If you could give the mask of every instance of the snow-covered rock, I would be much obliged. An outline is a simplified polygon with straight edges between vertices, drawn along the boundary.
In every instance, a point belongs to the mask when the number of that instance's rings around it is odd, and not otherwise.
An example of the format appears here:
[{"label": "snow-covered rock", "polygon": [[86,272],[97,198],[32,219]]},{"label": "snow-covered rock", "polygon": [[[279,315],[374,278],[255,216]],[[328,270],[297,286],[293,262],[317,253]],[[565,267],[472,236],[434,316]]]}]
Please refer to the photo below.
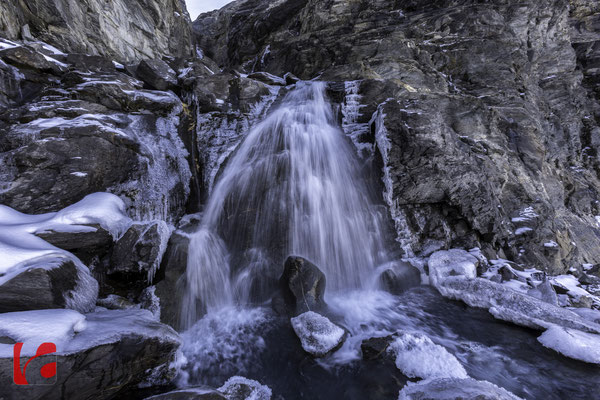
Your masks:
[{"label": "snow-covered rock", "polygon": [[570,310],[552,305],[535,298],[511,289],[505,285],[487,280],[482,278],[468,279],[461,277],[450,277],[445,279],[438,289],[443,296],[457,300],[461,300],[469,306],[488,309],[494,317],[522,326],[543,330],[555,325],[571,328],[593,333],[600,333],[600,325],[586,320]]},{"label": "snow-covered rock", "polygon": [[458,399],[465,400],[519,400],[520,398],[502,388],[486,381],[479,381],[469,378],[464,379],[450,378],[444,378],[440,379],[427,380],[414,384],[409,384],[400,391],[398,400],[420,400],[424,399],[433,400],[454,400]]},{"label": "snow-covered rock", "polygon": [[539,342],[546,347],[556,351],[567,357],[583,361],[589,363],[600,364],[600,335],[584,332],[574,329],[570,329],[554,325],[547,330],[538,338]]},{"label": "snow-covered rock", "polygon": [[421,378],[425,379],[438,378],[468,378],[467,373],[459,361],[443,347],[432,342],[430,338],[425,335],[420,333],[398,332],[396,337],[390,344],[387,351],[392,353],[395,357],[395,362],[398,369],[405,375],[411,378]]},{"label": "snow-covered rock", "polygon": [[464,250],[458,249],[451,249],[436,252],[431,255],[428,262],[430,281],[431,285],[438,287],[443,280],[450,276],[463,276],[469,279],[477,277],[477,267],[479,260],[475,256]]},{"label": "snow-covered rock", "polygon": [[[29,388],[27,398],[52,400],[73,397],[76,392],[78,398],[97,398],[99,390],[105,398],[113,397],[123,390],[132,388],[151,376],[158,383],[168,381],[173,378],[175,372],[169,365],[174,359],[180,340],[178,334],[171,328],[155,321],[151,313],[145,310],[101,310],[84,315],[72,310],[41,310],[0,314],[0,337],[5,337],[0,346],[0,386],[9,398],[18,398],[20,388],[12,382],[13,342],[24,342],[21,352],[21,366],[36,353],[37,346],[44,342],[50,342],[56,345],[55,360],[57,364],[56,384],[50,385],[34,385]],[[26,374],[28,380],[39,376],[39,370],[29,367]]]},{"label": "snow-covered rock", "polygon": [[223,393],[228,400],[270,400],[272,395],[271,389],[267,386],[261,384],[257,381],[238,376],[235,376],[228,379],[218,390]]},{"label": "snow-covered rock", "polygon": [[345,331],[340,327],[331,322],[328,318],[312,311],[309,311],[291,319],[291,323],[296,335],[300,338],[303,349],[307,352],[315,356],[320,357],[325,355],[341,345],[345,337]]}]

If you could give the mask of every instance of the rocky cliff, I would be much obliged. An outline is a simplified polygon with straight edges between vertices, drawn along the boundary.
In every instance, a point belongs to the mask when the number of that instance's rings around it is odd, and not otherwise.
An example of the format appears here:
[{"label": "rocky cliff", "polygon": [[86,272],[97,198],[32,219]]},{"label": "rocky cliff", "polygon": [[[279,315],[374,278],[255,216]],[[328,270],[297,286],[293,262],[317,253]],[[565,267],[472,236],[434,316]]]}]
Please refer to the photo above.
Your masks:
[{"label": "rocky cliff", "polygon": [[173,56],[190,57],[195,53],[189,16],[183,0],[148,0],[132,1],[120,0],[107,2],[92,0],[77,1],[61,0],[5,0],[0,5],[0,36],[13,40],[20,39],[39,39],[66,52],[99,55],[125,63],[147,58],[159,58],[163,56]]},{"label": "rocky cliff", "polygon": [[598,5],[591,1],[478,2],[474,1],[328,1],[292,0],[273,2],[251,0],[234,2],[220,10],[200,16],[193,24],[200,46],[221,65],[248,73],[259,69],[275,74],[293,73],[304,79],[316,78],[340,83],[332,86],[342,106],[341,121],[365,157],[370,157],[381,172],[385,198],[394,218],[401,243],[408,254],[426,255],[443,247],[481,247],[490,258],[506,258],[555,273],[581,263],[597,263],[600,257],[597,241],[600,234],[598,147],[600,139],[598,101]]}]

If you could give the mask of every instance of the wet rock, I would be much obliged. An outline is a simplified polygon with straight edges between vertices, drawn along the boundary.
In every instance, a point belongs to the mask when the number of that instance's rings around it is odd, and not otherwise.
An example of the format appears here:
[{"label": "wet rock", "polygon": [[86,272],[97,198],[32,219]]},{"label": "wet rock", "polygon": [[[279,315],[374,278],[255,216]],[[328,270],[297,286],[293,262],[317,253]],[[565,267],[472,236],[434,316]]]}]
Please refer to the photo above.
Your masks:
[{"label": "wet rock", "polygon": [[175,231],[169,239],[166,251],[162,260],[161,266],[156,276],[157,281],[155,294],[160,300],[160,311],[161,321],[177,329],[183,328],[180,321],[181,303],[182,296],[174,296],[173,293],[181,293],[185,288],[185,279],[187,263],[189,242],[189,237],[183,232]]},{"label": "wet rock", "polygon": [[155,221],[148,223],[134,223],[127,231],[115,244],[111,256],[110,265],[106,272],[110,285],[114,287],[121,293],[138,292],[153,282],[154,277],[161,263],[163,255],[166,249],[170,234],[170,229],[164,221]]},{"label": "wet rock", "polygon": [[288,72],[288,73],[285,74],[283,78],[284,79],[286,84],[288,85],[292,85],[300,81],[300,79],[296,76],[293,74]]},{"label": "wet rock", "polygon": [[363,340],[361,344],[362,357],[366,360],[372,360],[382,358],[386,358],[390,356],[387,350],[394,339],[396,335],[390,335],[383,337],[376,337]]},{"label": "wet rock", "polygon": [[328,318],[312,311],[309,311],[291,319],[292,326],[296,334],[300,339],[303,349],[309,353],[316,357],[322,357],[335,350],[342,345],[346,337],[346,332],[340,327],[331,322]]},{"label": "wet rock", "polygon": [[40,260],[35,260],[17,270],[0,277],[0,313],[7,312],[46,309],[68,308],[83,312],[88,312],[94,308],[98,292],[98,283],[91,275],[86,266],[76,265],[73,261],[63,258],[45,258]]},{"label": "wet rock", "polygon": [[223,393],[228,400],[246,400],[250,399],[255,400],[271,400],[272,392],[270,388],[259,383],[259,382],[238,376],[235,376],[228,379],[222,387],[218,388],[218,391]]},{"label": "wet rock", "polygon": [[412,287],[418,286],[421,282],[421,275],[418,269],[408,263],[401,262],[397,262],[390,266],[392,267],[384,270],[381,274],[379,280],[383,289],[393,294],[397,295],[402,293]]},{"label": "wet rock", "polygon": [[[175,376],[175,370],[169,367],[181,342],[179,336],[169,327],[153,320],[151,314],[144,310],[111,310],[82,315],[70,310],[43,310],[17,313],[0,314],[0,336],[6,336],[16,341],[26,343],[21,354],[21,366],[35,353],[35,346],[26,344],[30,340],[51,341],[57,345],[56,360],[57,364],[56,383],[49,385],[31,385],[27,387],[27,398],[55,400],[69,398],[102,399],[111,398],[139,389],[138,385],[150,379],[157,385],[168,383]],[[22,399],[23,387],[14,385],[12,369],[13,358],[12,345],[0,344],[0,384],[3,389],[3,395],[9,399]],[[27,378],[36,379],[34,366]],[[13,324],[18,320],[22,324]]]},{"label": "wet rock", "polygon": [[155,59],[150,60],[142,60],[139,64],[136,71],[137,76],[153,89],[165,91],[163,90],[173,89],[177,84],[177,77],[174,70],[163,60]]},{"label": "wet rock", "polygon": [[469,400],[519,400],[521,399],[506,390],[486,381],[477,381],[471,378],[462,379],[452,378],[443,378],[441,379],[427,380],[404,387],[399,394],[398,400],[419,400],[423,399],[436,400],[452,400],[456,399]]},{"label": "wet rock", "polygon": [[279,312],[297,315],[307,311],[318,310],[325,306],[324,298],[324,294],[326,282],[325,276],[319,268],[307,260],[301,257],[291,256],[285,261],[284,267],[284,271],[279,280],[279,287],[280,291],[273,301],[274,308]]}]

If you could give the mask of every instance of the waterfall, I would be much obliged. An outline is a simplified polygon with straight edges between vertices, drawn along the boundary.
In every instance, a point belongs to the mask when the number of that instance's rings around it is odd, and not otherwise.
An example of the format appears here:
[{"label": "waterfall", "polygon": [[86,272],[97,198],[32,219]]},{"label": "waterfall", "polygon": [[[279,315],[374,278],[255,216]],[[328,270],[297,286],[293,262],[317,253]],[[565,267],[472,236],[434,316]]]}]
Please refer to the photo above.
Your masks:
[{"label": "waterfall", "polygon": [[368,189],[358,167],[359,163],[351,145],[340,129],[325,94],[326,84],[322,82],[299,82],[294,89],[287,93],[279,106],[249,132],[239,146],[231,155],[216,182],[205,208],[200,228],[191,238],[182,315],[183,324],[188,328],[205,312],[235,303],[245,304],[265,301],[274,291],[286,257],[291,254],[305,257],[319,266],[326,276],[328,291],[357,289],[365,286],[375,268],[388,260],[383,233],[386,210]]}]

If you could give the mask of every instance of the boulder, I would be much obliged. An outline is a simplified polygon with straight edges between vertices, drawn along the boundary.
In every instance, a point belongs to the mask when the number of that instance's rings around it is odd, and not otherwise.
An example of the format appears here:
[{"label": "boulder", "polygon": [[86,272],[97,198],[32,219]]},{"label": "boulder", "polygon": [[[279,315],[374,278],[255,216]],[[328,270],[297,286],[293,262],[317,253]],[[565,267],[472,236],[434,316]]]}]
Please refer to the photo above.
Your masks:
[{"label": "boulder", "polygon": [[49,73],[59,75],[67,70],[66,65],[63,64],[29,48],[22,46],[18,46],[0,50],[0,58],[6,62],[19,68],[31,70],[42,73]]},{"label": "boulder", "polygon": [[394,262],[382,272],[379,278],[380,284],[383,289],[393,294],[398,295],[413,287],[420,285],[421,281],[421,273],[417,268],[408,263],[402,262]]},{"label": "boulder", "polygon": [[399,394],[398,400],[419,400],[423,399],[434,400],[454,400],[458,399],[465,400],[521,400],[520,398],[504,389],[486,381],[478,381],[471,378],[460,379],[456,378],[440,378],[442,379],[425,380],[414,384],[408,385],[401,390]]},{"label": "boulder", "polygon": [[271,400],[272,392],[270,388],[257,382],[257,381],[238,376],[235,376],[228,379],[218,390],[223,393],[228,400]]},{"label": "boulder", "polygon": [[[56,363],[56,375],[49,379],[51,384],[20,386],[13,384],[13,344],[0,343],[0,384],[3,396],[10,400],[25,398],[51,400],[68,398],[99,399],[113,398],[132,390],[139,390],[138,386],[148,380],[157,385],[168,383],[176,374],[168,365],[174,361],[176,352],[180,345],[180,338],[171,328],[155,321],[150,313],[144,310],[109,310],[83,315],[71,310],[41,310],[0,314],[0,336],[15,342],[25,342],[21,354],[21,367],[35,353],[38,345],[44,341],[56,344],[56,351],[51,357]],[[39,369],[32,365],[27,369],[26,378],[33,383],[40,383]]]},{"label": "boulder", "polygon": [[71,53],[66,56],[66,62],[71,65],[75,69],[83,71],[106,72],[115,72],[115,64],[111,60],[101,56],[84,54],[78,53]]},{"label": "boulder", "polygon": [[279,292],[275,297],[273,301],[274,308],[279,312],[297,315],[303,312],[314,310],[318,310],[325,307],[324,296],[326,281],[325,275],[319,268],[304,258],[295,256],[289,256],[285,262],[284,267],[284,271],[279,280]]},{"label": "boulder", "polygon": [[464,250],[456,249],[450,249],[436,252],[431,255],[428,261],[429,275],[431,285],[438,287],[448,276],[462,276],[468,279],[474,279],[477,275],[477,267],[479,260],[473,255]]},{"label": "boulder", "polygon": [[389,355],[388,349],[391,343],[394,341],[395,335],[389,335],[384,337],[375,337],[363,340],[361,343],[361,350],[363,359],[368,360],[372,360],[382,358],[387,358]]},{"label": "boulder", "polygon": [[546,279],[541,283],[534,288],[528,290],[527,294],[540,300],[546,302],[555,306],[558,306],[558,297],[556,292],[550,281]]},{"label": "boulder", "polygon": [[7,275],[0,276],[0,313],[19,311],[45,309],[68,308],[83,312],[91,311],[95,306],[98,292],[98,284],[84,265],[64,257],[44,257],[40,259],[34,259],[16,270],[10,270]]},{"label": "boulder", "polygon": [[346,337],[346,332],[340,327],[331,322],[328,318],[312,311],[308,311],[298,316],[291,318],[292,327],[297,335],[300,339],[303,349],[308,353],[316,357],[322,357],[340,347],[343,343]]},{"label": "boulder", "polygon": [[134,223],[116,243],[112,252],[109,266],[105,272],[112,286],[126,292],[139,291],[152,283],[157,270],[160,266],[170,235],[170,229],[164,221],[154,221],[149,223]]},{"label": "boulder", "polygon": [[177,77],[175,72],[165,61],[157,59],[151,60],[142,60],[139,64],[136,71],[137,76],[153,89],[165,91],[165,90],[172,89],[177,85]]}]

